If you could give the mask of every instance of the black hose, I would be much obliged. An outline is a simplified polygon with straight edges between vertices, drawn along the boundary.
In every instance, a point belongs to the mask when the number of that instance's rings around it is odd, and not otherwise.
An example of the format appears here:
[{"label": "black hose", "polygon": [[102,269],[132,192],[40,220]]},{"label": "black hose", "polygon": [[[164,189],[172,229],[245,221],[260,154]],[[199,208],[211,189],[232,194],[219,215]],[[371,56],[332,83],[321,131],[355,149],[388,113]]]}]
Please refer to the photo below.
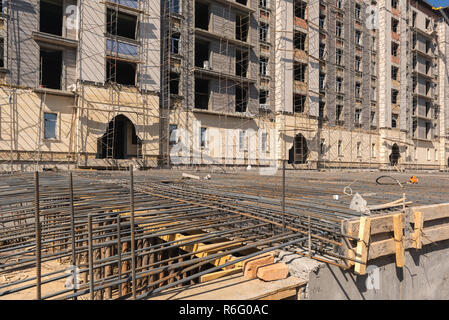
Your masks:
[{"label": "black hose", "polygon": [[[399,184],[402,188],[403,186],[403,184],[407,184],[408,182],[409,181],[401,182],[395,178],[391,176],[385,175],[381,176],[380,176],[376,179],[376,183],[380,185],[394,185]],[[380,182],[381,178],[382,179],[385,178],[389,178],[395,181],[390,183]]]}]

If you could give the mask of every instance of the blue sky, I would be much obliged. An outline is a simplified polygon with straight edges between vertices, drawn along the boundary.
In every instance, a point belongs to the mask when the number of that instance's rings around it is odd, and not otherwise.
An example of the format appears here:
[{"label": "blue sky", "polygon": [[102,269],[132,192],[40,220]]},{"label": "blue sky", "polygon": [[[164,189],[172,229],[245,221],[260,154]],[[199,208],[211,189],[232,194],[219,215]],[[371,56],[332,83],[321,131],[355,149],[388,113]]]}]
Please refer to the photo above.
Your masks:
[{"label": "blue sky", "polygon": [[449,0],[425,0],[434,7],[449,7]]}]

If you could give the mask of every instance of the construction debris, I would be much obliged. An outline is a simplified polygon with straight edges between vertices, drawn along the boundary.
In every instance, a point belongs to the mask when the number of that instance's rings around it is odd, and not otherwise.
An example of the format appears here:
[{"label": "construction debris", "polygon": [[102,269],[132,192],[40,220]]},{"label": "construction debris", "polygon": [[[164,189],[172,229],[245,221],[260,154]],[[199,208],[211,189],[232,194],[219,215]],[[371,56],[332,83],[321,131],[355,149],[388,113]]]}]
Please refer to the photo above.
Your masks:
[{"label": "construction debris", "polygon": [[260,256],[249,260],[245,262],[243,267],[244,277],[247,279],[253,279],[257,277],[257,271],[259,267],[274,263],[274,256],[270,254]]},{"label": "construction debris", "polygon": [[276,263],[260,266],[257,269],[257,278],[264,281],[272,281],[284,279],[288,277],[289,270],[286,264],[282,262],[278,263]]}]

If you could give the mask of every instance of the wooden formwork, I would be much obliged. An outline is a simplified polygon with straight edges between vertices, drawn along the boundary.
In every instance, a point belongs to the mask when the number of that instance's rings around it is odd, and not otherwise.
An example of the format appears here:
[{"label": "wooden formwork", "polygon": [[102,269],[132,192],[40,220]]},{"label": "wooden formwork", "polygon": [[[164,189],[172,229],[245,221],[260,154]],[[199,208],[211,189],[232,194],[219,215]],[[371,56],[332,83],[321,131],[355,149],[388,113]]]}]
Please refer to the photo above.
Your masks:
[{"label": "wooden formwork", "polygon": [[414,248],[419,250],[423,246],[440,241],[449,239],[449,203],[440,204],[408,208],[404,211],[377,216],[366,216],[359,219],[350,220],[342,222],[342,228],[343,232],[358,239],[358,240],[345,239],[344,246],[345,255],[358,261],[352,261],[348,260],[348,266],[354,266],[354,271],[359,274],[365,274],[367,262],[380,257],[396,254],[396,267],[404,267],[404,253],[406,249]]}]

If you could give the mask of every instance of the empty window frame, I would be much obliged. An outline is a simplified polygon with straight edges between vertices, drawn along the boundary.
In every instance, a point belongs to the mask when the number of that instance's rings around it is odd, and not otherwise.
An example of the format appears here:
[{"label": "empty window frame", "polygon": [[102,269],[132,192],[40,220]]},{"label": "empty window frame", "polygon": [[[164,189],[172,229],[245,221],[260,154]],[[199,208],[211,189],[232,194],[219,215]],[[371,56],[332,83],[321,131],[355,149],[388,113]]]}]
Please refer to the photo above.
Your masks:
[{"label": "empty window frame", "polygon": [[297,113],[303,113],[305,110],[306,97],[305,95],[295,94],[294,95],[294,112]]},{"label": "empty window frame", "polygon": [[57,89],[61,89],[62,71],[62,66],[63,52],[59,50],[53,50],[41,48],[40,53],[40,85],[45,88]]},{"label": "empty window frame", "polygon": [[179,54],[180,44],[180,34],[172,34],[170,38],[170,52],[173,54]]},{"label": "empty window frame", "polygon": [[307,3],[299,0],[296,0],[294,1],[295,17],[302,19],[305,19],[306,15],[306,13]]},{"label": "empty window frame", "polygon": [[209,7],[206,3],[195,1],[195,27],[200,29],[207,30],[209,29],[210,16]]},{"label": "empty window frame", "polygon": [[428,31],[430,28],[430,19],[426,18],[425,21],[425,27]]},{"label": "empty window frame", "polygon": [[371,111],[370,116],[370,122],[371,126],[376,126],[376,113],[375,111]]},{"label": "empty window frame", "polygon": [[342,38],[343,32],[343,23],[339,21],[337,21],[336,24],[336,36],[340,38]]},{"label": "empty window frame", "polygon": [[268,42],[268,33],[269,25],[265,23],[261,22],[259,28],[259,40],[262,42]]},{"label": "empty window frame", "polygon": [[235,89],[235,111],[238,112],[245,112],[247,111],[248,99],[248,89],[240,86],[236,86]]},{"label": "empty window frame", "polygon": [[355,33],[355,44],[360,46],[362,43],[362,35],[361,31],[356,30]]},{"label": "empty window frame", "polygon": [[431,132],[431,128],[432,126],[431,122],[426,122],[426,126],[425,130],[426,128],[425,135],[425,139],[431,139],[431,135],[430,137]]},{"label": "empty window frame", "polygon": [[242,50],[236,50],[236,75],[242,77],[246,77],[247,75],[248,65],[249,61],[248,56],[249,56],[248,51]]},{"label": "empty window frame", "polygon": [[269,92],[266,90],[260,90],[259,93],[259,104],[262,105],[266,105],[268,102],[268,96]]},{"label": "empty window frame", "polygon": [[336,0],[336,6],[338,9],[342,9],[343,7],[343,0]]},{"label": "empty window frame", "polygon": [[118,36],[129,39],[135,40],[137,35],[137,16],[121,12],[114,9],[108,8],[107,11],[107,32],[109,35]]},{"label": "empty window frame", "polygon": [[209,42],[199,40],[195,40],[195,66],[200,68],[204,68],[205,66],[205,61],[207,61],[207,65],[209,62],[209,57],[210,53],[209,48]]},{"label": "empty window frame", "polygon": [[166,0],[167,6],[169,12],[179,14],[180,12],[180,0]]},{"label": "empty window frame", "polygon": [[264,57],[261,57],[260,60],[260,66],[259,64],[260,70],[260,75],[264,76],[268,76],[268,58]]},{"label": "empty window frame", "polygon": [[249,0],[236,0],[236,2],[241,4],[245,6],[247,5],[247,1]]},{"label": "empty window frame", "polygon": [[236,15],[236,20],[235,37],[238,41],[239,40],[246,42],[248,37],[249,23],[249,16],[245,15]]},{"label": "empty window frame", "polygon": [[319,88],[320,90],[324,90],[325,88],[325,80],[326,74],[324,73],[320,73],[319,78]]},{"label": "empty window frame", "polygon": [[326,53],[325,45],[324,43],[320,43],[319,48],[319,58],[323,60],[325,57],[325,51]]},{"label": "empty window frame", "polygon": [[170,73],[170,94],[179,95],[179,89],[180,79],[180,75],[175,73]]},{"label": "empty window frame", "polygon": [[394,66],[392,66],[391,69],[391,78],[394,80],[398,80],[398,69],[399,71],[398,67]]},{"label": "empty window frame", "polygon": [[357,157],[361,157],[361,142],[357,142],[356,147]]},{"label": "empty window frame", "polygon": [[426,81],[426,95],[429,95],[430,91],[430,90],[432,86],[430,81]]},{"label": "empty window frame", "polygon": [[430,75],[431,67],[431,62],[427,60],[426,63],[426,74],[429,75]]},{"label": "empty window frame", "polygon": [[57,114],[53,113],[44,113],[44,139],[57,139],[57,121],[58,117]]},{"label": "empty window frame", "polygon": [[295,49],[302,50],[304,51],[306,48],[306,34],[298,31],[295,31],[294,38],[294,45]]},{"label": "empty window frame", "polygon": [[339,77],[337,77],[336,80],[336,91],[337,93],[341,93],[343,90],[343,78]]},{"label": "empty window frame", "polygon": [[319,19],[319,27],[323,29],[325,28],[326,19],[326,15],[320,14]]},{"label": "empty window frame", "polygon": [[336,65],[342,65],[343,50],[341,49],[336,49]]},{"label": "empty window frame", "polygon": [[427,101],[426,100],[425,107],[425,114],[427,118],[430,118],[431,116],[431,102]]},{"label": "empty window frame", "polygon": [[398,7],[398,0],[391,0],[391,4],[392,8],[397,9]]},{"label": "empty window frame", "polygon": [[398,114],[394,114],[394,112],[391,116],[391,127],[393,128],[397,128],[398,122],[398,118],[399,118]]},{"label": "empty window frame", "polygon": [[338,140],[337,150],[338,154],[338,156],[342,156],[342,140]]},{"label": "empty window frame", "polygon": [[397,43],[393,42],[391,44],[391,55],[396,57],[397,55],[398,57],[399,45]]},{"label": "empty window frame", "polygon": [[429,53],[429,52],[432,48],[432,44],[430,40],[427,40],[426,43],[426,53],[430,54]]},{"label": "empty window frame", "polygon": [[356,125],[360,125],[361,123],[361,119],[362,109],[355,109],[355,113],[354,122]]},{"label": "empty window frame", "polygon": [[356,98],[360,98],[361,96],[361,84],[360,82],[356,82],[354,88],[354,95]]},{"label": "empty window frame", "polygon": [[355,56],[355,71],[360,72],[361,72],[361,64],[362,58],[359,56]]},{"label": "empty window frame", "polygon": [[398,33],[398,31],[399,21],[397,19],[393,18],[391,20],[391,28],[392,32],[397,33]]},{"label": "empty window frame", "polygon": [[415,115],[417,110],[417,99],[415,96],[412,100],[412,115]]},{"label": "empty window frame", "polygon": [[356,20],[360,20],[361,18],[361,5],[359,4],[355,4],[355,18]]},{"label": "empty window frame", "polygon": [[268,8],[269,2],[269,0],[260,0],[259,2],[259,6],[262,8]]},{"label": "empty window frame", "polygon": [[62,36],[63,22],[63,5],[62,1],[52,0],[40,0],[40,32],[42,32]]},{"label": "empty window frame", "polygon": [[336,121],[339,122],[337,121],[342,121],[342,115],[343,109],[343,105],[336,105]]},{"label": "empty window frame", "polygon": [[398,92],[399,94],[398,90],[394,89],[392,89],[391,92],[391,103],[393,104],[397,104],[398,102]]},{"label": "empty window frame", "polygon": [[301,63],[294,63],[294,77],[295,81],[305,82],[307,69],[307,64]]},{"label": "empty window frame", "polygon": [[136,63],[121,61],[113,59],[107,59],[107,66],[106,64],[107,72],[107,80],[109,81],[128,86],[136,86],[136,81],[137,65]]},{"label": "empty window frame", "polygon": [[209,80],[202,79],[196,78],[195,81],[195,108],[197,109],[201,109],[206,110],[208,109],[209,101],[210,90],[209,89]]}]

